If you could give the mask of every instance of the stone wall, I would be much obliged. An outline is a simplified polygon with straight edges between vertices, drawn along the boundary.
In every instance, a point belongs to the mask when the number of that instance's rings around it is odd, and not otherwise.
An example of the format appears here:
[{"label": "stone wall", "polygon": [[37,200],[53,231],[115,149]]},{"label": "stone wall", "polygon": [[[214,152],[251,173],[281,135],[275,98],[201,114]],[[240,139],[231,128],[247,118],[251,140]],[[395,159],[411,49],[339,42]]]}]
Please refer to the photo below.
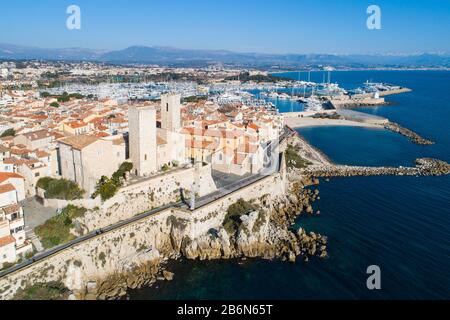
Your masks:
[{"label": "stone wall", "polygon": [[82,291],[87,282],[99,280],[117,272],[125,272],[135,265],[161,259],[161,252],[167,253],[171,252],[170,230],[171,226],[169,217],[178,215],[169,209],[151,217],[81,243],[47,258],[19,271],[0,279],[0,299],[10,299],[19,288],[23,288],[38,283],[46,283],[52,281],[62,281],[71,291]]},{"label": "stone wall", "polygon": [[136,215],[167,204],[180,201],[181,197],[181,193],[180,189],[190,190],[194,181],[198,187],[197,191],[198,195],[202,196],[215,191],[216,187],[211,175],[211,165],[198,165],[192,168],[177,170],[163,174],[123,187],[116,196],[108,200],[98,207],[88,211],[83,218],[78,219],[79,223],[83,226],[85,233],[128,219]]},{"label": "stone wall", "polygon": [[[19,288],[23,288],[38,283],[46,283],[52,281],[61,281],[71,290],[77,292],[84,292],[87,284],[93,281],[99,283],[104,279],[115,274],[129,272],[139,265],[151,262],[157,262],[180,253],[181,242],[187,235],[191,240],[204,235],[212,228],[218,228],[223,222],[228,206],[240,199],[250,200],[267,194],[274,197],[284,193],[286,185],[285,179],[284,166],[282,172],[274,174],[226,196],[192,212],[188,210],[168,209],[159,213],[81,243],[0,279],[0,299],[10,299]],[[127,199],[128,208],[136,208],[133,204],[135,200]],[[116,210],[128,210],[124,207],[118,206]],[[144,186],[141,192],[145,193]]]}]

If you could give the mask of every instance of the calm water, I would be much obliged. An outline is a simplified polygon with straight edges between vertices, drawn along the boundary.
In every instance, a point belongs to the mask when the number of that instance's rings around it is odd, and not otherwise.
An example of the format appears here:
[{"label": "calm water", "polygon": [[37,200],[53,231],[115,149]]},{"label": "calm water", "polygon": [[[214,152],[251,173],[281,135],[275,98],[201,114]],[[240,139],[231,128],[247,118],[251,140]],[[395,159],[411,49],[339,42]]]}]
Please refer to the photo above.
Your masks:
[{"label": "calm water", "polygon": [[[294,264],[253,260],[241,265],[235,262],[197,262],[187,261],[169,266],[176,274],[174,282],[160,283],[157,287],[131,292],[131,299],[359,299],[450,299],[450,177],[357,177],[333,179],[329,182],[322,181],[320,188],[322,200],[315,205],[322,211],[321,216],[298,218],[297,225],[329,236],[329,259],[323,261],[314,259],[308,264],[301,262]],[[385,131],[343,127],[305,128],[300,131],[311,143],[319,147],[338,163],[364,165],[409,165],[416,157],[431,156],[450,161],[450,72],[333,72],[333,79],[346,89],[353,89],[366,80],[389,82],[413,88],[412,93],[389,97],[397,105],[363,110],[384,116],[437,141],[437,145],[425,147],[414,145],[405,138]],[[366,289],[366,268],[370,265],[380,265],[382,273],[382,291],[372,292]],[[321,72],[312,76],[312,81],[321,81]],[[298,72],[291,77],[298,79]]]}]

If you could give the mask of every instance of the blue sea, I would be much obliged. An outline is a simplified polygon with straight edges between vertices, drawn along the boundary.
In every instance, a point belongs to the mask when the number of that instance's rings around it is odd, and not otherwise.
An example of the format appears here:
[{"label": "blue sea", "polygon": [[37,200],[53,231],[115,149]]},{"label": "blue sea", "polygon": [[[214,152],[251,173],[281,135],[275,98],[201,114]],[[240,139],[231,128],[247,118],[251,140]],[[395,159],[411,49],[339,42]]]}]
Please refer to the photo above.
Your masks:
[{"label": "blue sea", "polygon": [[[174,281],[158,283],[155,287],[130,292],[130,299],[356,299],[450,299],[450,176],[442,177],[369,177],[335,178],[327,182],[322,180],[320,185],[321,199],[315,205],[321,212],[320,216],[301,216],[297,221],[297,227],[303,227],[310,231],[317,231],[329,237],[329,256],[327,260],[312,259],[309,263],[299,262],[292,264],[276,261],[249,260],[242,264],[235,261],[205,262],[185,261],[172,263],[169,268],[176,273]],[[344,127],[303,128],[299,132],[311,143],[319,148],[337,163],[360,165],[411,165],[417,157],[436,157],[450,162],[450,71],[354,71],[348,72],[333,72],[332,81],[347,89],[354,89],[367,80],[397,84],[411,88],[414,92],[387,97],[393,105],[374,108],[360,108],[361,111],[383,116],[438,142],[432,146],[420,146],[397,134],[385,131],[362,128]],[[366,288],[367,266],[376,265],[381,268],[381,290],[371,291]],[[321,82],[324,73],[312,73],[312,81]],[[298,73],[282,74],[298,80]]]}]

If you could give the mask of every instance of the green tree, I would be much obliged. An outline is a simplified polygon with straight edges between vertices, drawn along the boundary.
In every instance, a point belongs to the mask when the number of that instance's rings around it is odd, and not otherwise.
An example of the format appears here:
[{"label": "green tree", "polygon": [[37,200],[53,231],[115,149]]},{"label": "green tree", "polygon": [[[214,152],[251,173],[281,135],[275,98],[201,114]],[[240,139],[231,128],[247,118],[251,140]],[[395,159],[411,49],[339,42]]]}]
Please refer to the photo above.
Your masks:
[{"label": "green tree", "polygon": [[244,200],[241,198],[235,203],[230,206],[229,207],[223,223],[223,226],[230,235],[234,235],[239,229],[241,222],[240,217],[249,213],[257,209],[255,206],[249,202]]},{"label": "green tree", "polygon": [[8,129],[1,134],[1,137],[11,137],[9,136],[13,137],[17,134],[16,133],[14,129],[10,128],[11,129]]}]

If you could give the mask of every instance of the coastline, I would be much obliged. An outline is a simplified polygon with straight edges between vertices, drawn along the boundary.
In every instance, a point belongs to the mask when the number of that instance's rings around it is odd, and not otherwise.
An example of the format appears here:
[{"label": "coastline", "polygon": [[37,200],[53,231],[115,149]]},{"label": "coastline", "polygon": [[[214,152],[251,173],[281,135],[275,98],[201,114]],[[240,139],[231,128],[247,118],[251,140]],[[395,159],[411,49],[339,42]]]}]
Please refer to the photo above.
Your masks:
[{"label": "coastline", "polygon": [[371,123],[354,121],[343,119],[333,120],[335,119],[316,119],[308,117],[300,118],[301,117],[294,118],[290,117],[285,119],[285,125],[295,129],[300,128],[307,127],[330,126],[343,126],[362,127],[376,129],[384,129],[381,125]]}]

